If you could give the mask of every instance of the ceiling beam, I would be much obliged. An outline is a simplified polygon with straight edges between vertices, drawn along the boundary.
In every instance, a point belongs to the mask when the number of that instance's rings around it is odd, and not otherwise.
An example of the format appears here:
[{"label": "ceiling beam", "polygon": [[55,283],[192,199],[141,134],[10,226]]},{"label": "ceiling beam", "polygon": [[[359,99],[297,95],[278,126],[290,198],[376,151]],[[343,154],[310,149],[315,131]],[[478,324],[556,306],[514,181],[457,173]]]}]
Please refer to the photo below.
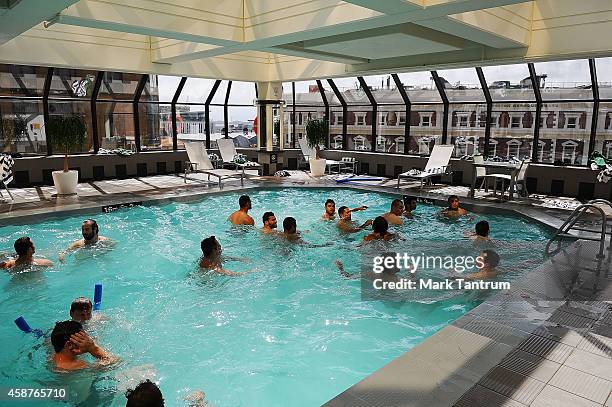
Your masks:
[{"label": "ceiling beam", "polygon": [[[474,10],[474,11],[418,22],[419,25],[459,37],[491,47],[500,48],[523,47],[527,45],[529,38],[529,28],[501,18],[485,10]],[[407,12],[420,9],[418,5],[401,0],[372,1],[368,0],[344,0],[350,3],[386,14],[394,14]],[[511,15],[512,20],[522,20],[521,15]]]},{"label": "ceiling beam", "polygon": [[305,49],[303,43],[299,44],[289,44],[265,49],[265,51],[276,54],[278,54],[318,60],[333,62],[348,64],[367,63],[369,59],[351,56],[315,50]]},{"label": "ceiling beam", "polygon": [[210,36],[193,34],[188,32],[184,32],[162,29],[162,28],[146,26],[94,19],[80,17],[71,15],[61,14],[55,19],[55,23],[84,27],[100,29],[121,32],[151,36],[178,40],[187,42],[200,43],[221,46],[230,46],[240,44],[238,41],[224,39]]},{"label": "ceiling beam", "polygon": [[[388,26],[439,18],[454,14],[489,8],[523,3],[530,0],[455,0],[434,5],[424,8],[415,8],[414,10],[398,14],[377,16],[369,18],[318,27],[305,28],[301,31],[297,27],[290,33],[259,38],[252,41],[248,41],[238,45],[233,45],[216,49],[183,54],[157,61],[155,62],[175,63],[250,50],[261,51],[271,47],[275,47],[297,42],[317,39],[342,34],[347,34],[370,29],[376,29]],[[274,23],[269,23],[269,32],[275,33]]]},{"label": "ceiling beam", "polygon": [[385,0],[381,1],[363,0],[343,0],[348,3],[349,3],[379,12],[385,14],[394,14],[407,12],[412,11],[423,8],[423,7],[413,3],[409,3],[403,0]]},{"label": "ceiling beam", "polygon": [[66,8],[77,2],[79,0],[58,0],[54,1],[44,0],[23,0],[19,1],[5,0],[0,2],[0,45],[5,43],[16,37],[47,19],[49,19]]}]

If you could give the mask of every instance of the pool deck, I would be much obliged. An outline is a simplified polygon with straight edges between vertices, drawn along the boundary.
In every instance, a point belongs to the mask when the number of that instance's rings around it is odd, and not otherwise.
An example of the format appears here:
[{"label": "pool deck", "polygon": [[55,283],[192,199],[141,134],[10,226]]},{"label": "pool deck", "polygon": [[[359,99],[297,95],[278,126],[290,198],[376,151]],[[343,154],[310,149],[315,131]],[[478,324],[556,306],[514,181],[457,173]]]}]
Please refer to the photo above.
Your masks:
[{"label": "pool deck", "polygon": [[[597,246],[595,242],[577,241],[513,284],[509,293],[495,295],[451,324],[326,403],[327,407],[352,406],[459,406],[463,407],[492,406],[555,406],[612,406],[612,252],[608,251],[605,259],[595,261]],[[266,187],[336,187],[335,175],[316,179],[303,172],[294,171],[288,178],[252,177],[242,188],[239,181],[226,182],[221,190],[214,184],[190,180],[186,185],[181,177],[166,175],[120,180],[99,181],[80,184],[78,196],[54,197],[54,187],[11,189],[16,200],[0,204],[0,225],[38,221],[48,217],[100,212],[102,206],[139,202],[151,204],[175,200],[186,201],[200,199],[207,195]],[[528,217],[550,228],[557,228],[578,203],[572,199],[538,196],[503,203],[489,194],[478,191],[474,199],[467,198],[468,187],[438,186],[419,191],[414,184],[407,184],[398,191],[392,179],[380,182],[366,182],[347,185],[352,188],[415,195],[441,203],[451,194],[461,196],[464,207],[481,213],[511,211]]]}]

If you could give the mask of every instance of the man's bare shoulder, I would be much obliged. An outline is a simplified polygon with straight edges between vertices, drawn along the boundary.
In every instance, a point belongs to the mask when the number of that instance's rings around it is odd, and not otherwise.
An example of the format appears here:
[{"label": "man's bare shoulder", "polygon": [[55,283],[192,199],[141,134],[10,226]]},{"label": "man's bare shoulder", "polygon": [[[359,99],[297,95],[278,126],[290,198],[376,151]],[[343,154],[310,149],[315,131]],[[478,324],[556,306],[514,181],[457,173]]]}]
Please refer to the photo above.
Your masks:
[{"label": "man's bare shoulder", "polygon": [[33,260],[33,264],[39,266],[44,266],[49,267],[53,266],[53,262],[47,259],[41,258],[37,258]]}]

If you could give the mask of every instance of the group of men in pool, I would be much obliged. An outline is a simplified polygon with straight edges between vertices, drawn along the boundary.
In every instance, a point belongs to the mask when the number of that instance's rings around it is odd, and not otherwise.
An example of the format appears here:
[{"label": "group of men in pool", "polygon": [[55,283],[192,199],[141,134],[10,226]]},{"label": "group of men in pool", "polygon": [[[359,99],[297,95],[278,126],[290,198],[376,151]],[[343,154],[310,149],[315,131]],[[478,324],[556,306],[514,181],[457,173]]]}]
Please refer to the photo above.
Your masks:
[{"label": "group of men in pool", "polygon": [[[352,219],[352,213],[367,210],[368,206],[362,206],[351,209],[343,205],[336,211],[335,200],[327,199],[324,206],[325,210],[321,218],[328,221],[334,221],[338,218],[336,224],[341,233],[349,234],[360,232],[371,226],[373,230],[363,238],[363,243],[378,240],[386,241],[396,238],[396,234],[389,232],[389,225],[402,225],[405,219],[410,219],[414,217],[413,212],[417,207],[417,198],[405,196],[403,200],[397,199],[392,201],[390,211],[373,219],[369,219],[361,225]],[[222,247],[218,240],[213,235],[201,241],[202,256],[199,261],[199,266],[204,269],[211,270],[221,274],[233,276],[244,274],[230,271],[223,267]],[[274,212],[265,212],[262,217],[263,224],[261,231],[266,234],[277,236],[291,242],[304,243],[297,229],[296,219],[292,217],[286,217],[283,221],[283,232],[277,231],[277,220]],[[239,199],[239,209],[232,213],[227,219],[234,225],[240,225],[255,226],[255,221],[248,213],[252,208],[251,198],[247,195],[242,195]],[[485,260],[486,266],[477,273],[473,273],[472,278],[491,278],[495,276],[494,269],[499,262],[499,256],[492,250],[486,250],[481,253],[481,257]],[[439,212],[442,217],[455,218],[462,216],[469,216],[467,211],[461,207],[457,195],[453,195],[448,198],[448,207]],[[465,235],[473,239],[476,243],[490,242],[488,221],[477,222],[475,233],[470,232]],[[340,268],[338,260],[335,264]]]},{"label": "group of men in pool", "polygon": [[[26,236],[17,239],[14,243],[14,249],[18,257],[0,262],[0,269],[18,269],[32,266],[49,267],[53,266],[53,262],[47,258],[34,257],[35,249],[34,243],[30,237]],[[99,227],[95,220],[91,219],[86,219],[81,226],[81,231],[83,238],[73,242],[63,251],[59,255],[59,260],[63,262],[67,253],[87,246],[93,246],[100,242],[110,242],[106,237],[99,235]]]}]

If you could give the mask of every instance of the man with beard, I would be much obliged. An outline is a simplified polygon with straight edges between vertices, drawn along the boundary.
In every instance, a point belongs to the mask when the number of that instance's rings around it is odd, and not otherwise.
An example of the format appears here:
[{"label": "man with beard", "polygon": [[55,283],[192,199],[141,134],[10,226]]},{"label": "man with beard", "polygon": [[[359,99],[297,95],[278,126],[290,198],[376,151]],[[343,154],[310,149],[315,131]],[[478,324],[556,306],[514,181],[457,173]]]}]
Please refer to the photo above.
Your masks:
[{"label": "man with beard", "polygon": [[82,224],[82,233],[83,239],[78,240],[72,243],[67,249],[60,253],[59,259],[63,262],[65,257],[66,253],[73,251],[77,249],[98,244],[100,242],[106,242],[110,240],[103,236],[99,236],[99,229],[98,225],[95,220],[91,219],[86,219]]},{"label": "man with beard", "polygon": [[277,224],[277,220],[273,212],[265,212],[262,218],[263,222],[263,226],[262,231],[267,234],[274,233],[276,233]]}]

